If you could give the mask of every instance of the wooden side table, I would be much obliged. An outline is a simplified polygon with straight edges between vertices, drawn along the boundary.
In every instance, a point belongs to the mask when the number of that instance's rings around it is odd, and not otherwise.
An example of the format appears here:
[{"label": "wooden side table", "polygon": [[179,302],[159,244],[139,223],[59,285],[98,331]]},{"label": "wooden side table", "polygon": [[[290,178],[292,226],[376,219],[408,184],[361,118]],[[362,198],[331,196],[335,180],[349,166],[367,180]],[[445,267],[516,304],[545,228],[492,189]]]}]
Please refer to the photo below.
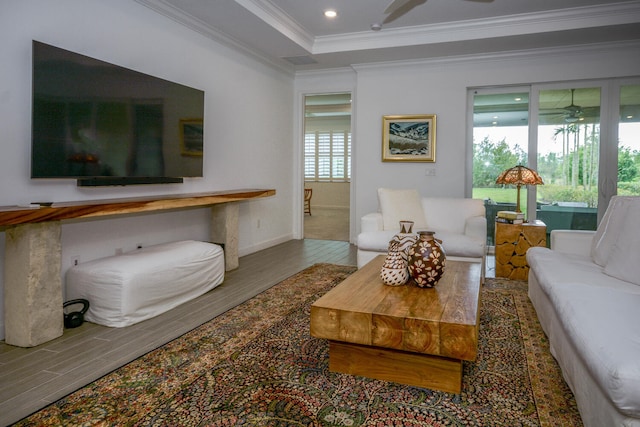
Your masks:
[{"label": "wooden side table", "polygon": [[495,271],[496,277],[504,277],[517,280],[528,280],[529,267],[526,261],[526,252],[530,247],[541,246],[546,246],[546,226],[542,221],[538,221],[519,224],[514,224],[495,222]]}]

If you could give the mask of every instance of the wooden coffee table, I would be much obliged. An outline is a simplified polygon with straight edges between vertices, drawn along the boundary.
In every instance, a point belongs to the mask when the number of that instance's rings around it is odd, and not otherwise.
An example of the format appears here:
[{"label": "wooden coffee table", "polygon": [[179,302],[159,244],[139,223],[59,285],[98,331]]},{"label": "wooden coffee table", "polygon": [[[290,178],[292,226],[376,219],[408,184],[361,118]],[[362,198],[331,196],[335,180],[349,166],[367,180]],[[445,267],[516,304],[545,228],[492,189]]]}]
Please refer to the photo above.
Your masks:
[{"label": "wooden coffee table", "polygon": [[411,284],[396,287],[384,285],[380,277],[380,272],[385,256],[381,254],[315,302],[311,308],[310,328],[312,336],[329,340],[330,370],[360,376],[456,393],[461,391],[463,360],[472,361],[476,359],[478,338],[481,264],[447,260],[445,274],[434,289],[423,289]]}]

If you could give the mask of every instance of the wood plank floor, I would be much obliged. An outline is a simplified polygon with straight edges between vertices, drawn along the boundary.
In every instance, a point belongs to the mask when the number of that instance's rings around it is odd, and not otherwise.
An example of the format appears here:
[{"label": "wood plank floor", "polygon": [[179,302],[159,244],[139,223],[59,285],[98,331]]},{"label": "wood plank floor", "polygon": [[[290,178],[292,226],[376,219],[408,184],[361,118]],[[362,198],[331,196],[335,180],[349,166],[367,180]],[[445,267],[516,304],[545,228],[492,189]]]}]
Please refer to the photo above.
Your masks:
[{"label": "wood plank floor", "polygon": [[119,367],[189,331],[307,267],[320,262],[347,265],[356,265],[356,247],[347,242],[305,239],[293,240],[241,258],[239,268],[226,274],[223,284],[204,295],[157,317],[126,328],[109,328],[85,322],[80,328],[66,330],[62,337],[36,347],[28,349],[10,346],[0,342],[0,425],[8,425],[38,410]]}]

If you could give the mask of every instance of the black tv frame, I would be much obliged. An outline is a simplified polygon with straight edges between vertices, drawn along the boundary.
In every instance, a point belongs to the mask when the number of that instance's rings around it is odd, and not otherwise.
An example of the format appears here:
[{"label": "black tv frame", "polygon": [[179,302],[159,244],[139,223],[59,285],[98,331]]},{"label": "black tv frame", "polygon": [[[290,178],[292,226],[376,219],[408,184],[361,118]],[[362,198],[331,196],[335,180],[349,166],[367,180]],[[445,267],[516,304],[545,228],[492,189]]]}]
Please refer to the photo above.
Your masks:
[{"label": "black tv frame", "polygon": [[[160,184],[179,184],[184,182],[184,177],[200,177],[204,176],[204,171],[203,164],[201,164],[200,174],[192,174],[173,176],[137,176],[134,174],[118,174],[114,176],[108,175],[83,175],[77,174],[42,176],[34,175],[32,166],[31,179],[75,179],[78,187],[122,186],[133,185]],[[92,64],[100,64],[117,69],[121,69],[125,72],[149,78],[159,82],[164,82],[172,85],[185,87],[202,93],[203,103],[202,107],[204,111],[204,91],[160,78],[133,70],[95,58],[87,56],[35,40],[33,40],[33,50],[38,45],[49,48],[55,49],[73,56],[84,58]],[[35,84],[35,56],[34,58],[34,86]],[[195,115],[186,113],[185,116],[190,118]],[[187,156],[193,159],[194,155],[183,154],[183,156]],[[32,163],[34,158],[34,152],[31,153]],[[32,150],[34,149],[32,139]],[[203,117],[199,120],[203,121]]]}]

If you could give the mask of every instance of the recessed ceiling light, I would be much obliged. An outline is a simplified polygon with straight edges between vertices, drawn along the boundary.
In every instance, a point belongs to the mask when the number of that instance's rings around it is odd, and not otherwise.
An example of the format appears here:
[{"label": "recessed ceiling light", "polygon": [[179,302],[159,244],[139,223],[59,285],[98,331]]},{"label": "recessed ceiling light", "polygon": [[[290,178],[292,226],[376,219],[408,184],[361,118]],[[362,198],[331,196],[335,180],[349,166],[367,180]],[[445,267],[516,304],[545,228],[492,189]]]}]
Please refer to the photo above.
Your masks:
[{"label": "recessed ceiling light", "polygon": [[324,13],[325,17],[330,18],[335,18],[337,16],[337,12],[334,10],[333,10],[329,9],[331,10],[326,10]]}]

